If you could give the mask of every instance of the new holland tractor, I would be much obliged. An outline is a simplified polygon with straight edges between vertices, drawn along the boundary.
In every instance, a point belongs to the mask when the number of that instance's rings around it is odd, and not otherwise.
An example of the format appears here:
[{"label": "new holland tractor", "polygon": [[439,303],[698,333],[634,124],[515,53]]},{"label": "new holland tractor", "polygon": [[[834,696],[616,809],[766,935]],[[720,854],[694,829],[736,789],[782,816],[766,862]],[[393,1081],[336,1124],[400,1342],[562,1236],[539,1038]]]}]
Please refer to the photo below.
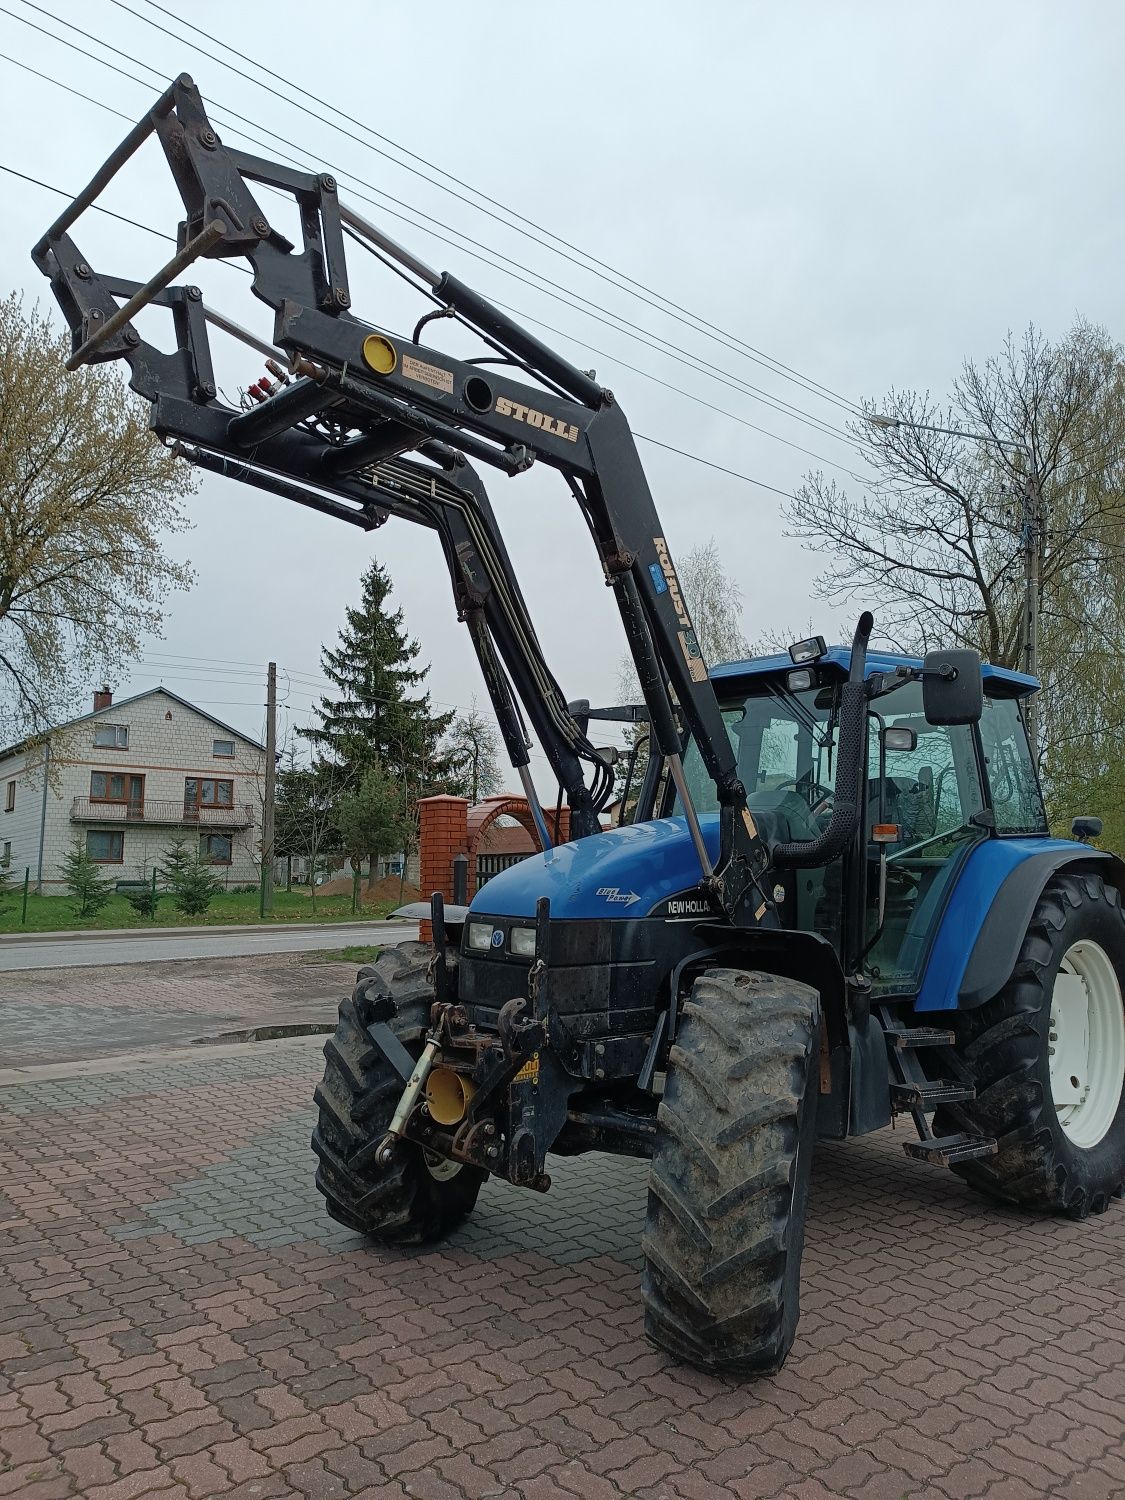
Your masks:
[{"label": "new holland tractor", "polygon": [[[874,621],[865,612],[848,649],[806,639],[784,655],[707,667],[627,420],[613,394],[452,275],[434,270],[340,200],[334,178],[254,157],[223,144],[188,76],[178,77],[33,250],[74,332],[71,366],[123,357],[157,434],[189,462],[369,531],[398,516],[436,532],[508,752],[537,818],[541,852],[487,882],[466,911],[435,898],[424,910],[434,941],[388,947],[342,1003],[317,1094],[316,1181],[334,1218],[388,1245],[425,1245],[457,1229],[489,1175],[531,1191],[550,1189],[550,1157],[595,1150],[650,1158],[643,1283],[646,1327],[656,1344],[703,1368],[744,1374],[778,1370],[794,1340],[810,1169],[816,1138],[863,1135],[907,1114],[918,1131],[905,1149],[1005,1203],[1082,1218],[1121,1196],[1125,1178],[1123,862],[1091,845],[1098,820],[1080,821],[1073,842],[1050,837],[1025,731],[1023,706],[1037,684],[960,648],[913,659],[868,651]],[[567,699],[545,662],[476,464],[518,477],[535,463],[557,470],[587,525],[636,667],[643,704],[599,711]],[[119,168],[151,134],[163,149],[185,208],[174,257],[144,285],[95,270],[69,232]],[[414,285],[431,308],[406,337],[353,313],[346,252],[369,251]],[[176,279],[198,257],[242,260],[274,322],[264,334],[246,329]],[[590,734],[600,719],[632,722],[648,768],[626,795],[627,823],[603,828],[616,770]],[[219,393],[208,339],[213,328],[266,356],[268,371],[236,406]],[[542,746],[570,810],[571,841],[555,847],[528,769],[531,736]],[[439,317],[476,333],[485,352],[465,360],[421,340]],[[164,309],[176,346],[169,354],[142,338],[131,320],[151,306]],[[269,221],[277,194],[295,201],[299,244]]]}]

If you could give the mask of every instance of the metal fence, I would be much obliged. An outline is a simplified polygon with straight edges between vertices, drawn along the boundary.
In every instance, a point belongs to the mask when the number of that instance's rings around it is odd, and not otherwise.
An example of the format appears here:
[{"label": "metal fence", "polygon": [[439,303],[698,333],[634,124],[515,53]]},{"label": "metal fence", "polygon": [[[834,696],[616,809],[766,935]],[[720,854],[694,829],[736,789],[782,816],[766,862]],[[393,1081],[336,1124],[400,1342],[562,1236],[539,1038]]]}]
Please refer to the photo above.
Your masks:
[{"label": "metal fence", "polygon": [[526,853],[478,854],[476,864],[476,886],[478,890],[494,876],[528,858],[533,850]]}]

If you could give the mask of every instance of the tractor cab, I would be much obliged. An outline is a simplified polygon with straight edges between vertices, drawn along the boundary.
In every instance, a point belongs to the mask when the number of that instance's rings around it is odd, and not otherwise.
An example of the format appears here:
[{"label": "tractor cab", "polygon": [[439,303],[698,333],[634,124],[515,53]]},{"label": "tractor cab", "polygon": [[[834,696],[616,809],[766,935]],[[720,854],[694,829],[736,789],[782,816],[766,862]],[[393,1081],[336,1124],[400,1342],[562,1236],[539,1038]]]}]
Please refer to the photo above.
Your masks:
[{"label": "tractor cab", "polygon": [[[846,971],[862,967],[878,992],[906,995],[919,987],[928,950],[958,875],[977,845],[997,835],[1047,836],[1046,819],[1020,706],[1038,685],[1028,676],[986,665],[981,668],[984,693],[979,721],[935,724],[927,718],[921,659],[875,652],[867,658],[866,681],[878,691],[868,706],[861,817],[855,842],[827,865],[794,869],[786,878],[785,920],[790,927],[820,934],[834,946]],[[839,739],[840,693],[850,663],[847,648],[831,647],[810,664],[796,668],[790,655],[767,656],[716,667],[712,675],[750,810],[768,847],[817,839],[832,816]],[[713,790],[693,741],[684,754],[684,769],[690,792],[701,812],[715,811]],[[673,815],[679,811],[675,788],[656,779],[652,810]]]}]

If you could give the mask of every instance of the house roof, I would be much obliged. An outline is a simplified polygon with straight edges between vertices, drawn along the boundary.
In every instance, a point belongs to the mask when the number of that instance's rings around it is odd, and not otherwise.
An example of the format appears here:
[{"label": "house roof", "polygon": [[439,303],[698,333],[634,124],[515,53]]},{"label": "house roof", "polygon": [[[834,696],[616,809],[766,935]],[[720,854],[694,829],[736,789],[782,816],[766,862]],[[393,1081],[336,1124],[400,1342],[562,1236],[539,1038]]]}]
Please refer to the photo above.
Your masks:
[{"label": "house roof", "polygon": [[259,750],[264,751],[264,745],[162,685],[158,685],[127,698],[114,701],[107,708],[95,710],[76,717],[52,728],[43,736],[28,737],[17,743],[0,751],[0,761],[23,750],[33,739],[40,739],[95,719],[104,719],[129,706],[155,695],[162,695],[183,707],[187,708],[212,724]]}]

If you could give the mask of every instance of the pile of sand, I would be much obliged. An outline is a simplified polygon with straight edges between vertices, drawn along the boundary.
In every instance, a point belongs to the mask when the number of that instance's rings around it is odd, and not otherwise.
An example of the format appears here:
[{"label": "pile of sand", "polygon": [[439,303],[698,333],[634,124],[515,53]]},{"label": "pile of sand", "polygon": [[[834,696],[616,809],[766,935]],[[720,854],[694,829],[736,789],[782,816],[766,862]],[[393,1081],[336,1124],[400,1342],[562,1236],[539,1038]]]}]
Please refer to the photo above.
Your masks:
[{"label": "pile of sand", "polygon": [[[360,899],[362,904],[372,905],[392,903],[396,906],[423,899],[420,890],[408,880],[401,882],[401,896],[399,876],[391,875],[384,877],[369,889],[365,875],[361,878]],[[352,878],[346,875],[337,877],[317,887],[317,896],[352,896]]]}]

